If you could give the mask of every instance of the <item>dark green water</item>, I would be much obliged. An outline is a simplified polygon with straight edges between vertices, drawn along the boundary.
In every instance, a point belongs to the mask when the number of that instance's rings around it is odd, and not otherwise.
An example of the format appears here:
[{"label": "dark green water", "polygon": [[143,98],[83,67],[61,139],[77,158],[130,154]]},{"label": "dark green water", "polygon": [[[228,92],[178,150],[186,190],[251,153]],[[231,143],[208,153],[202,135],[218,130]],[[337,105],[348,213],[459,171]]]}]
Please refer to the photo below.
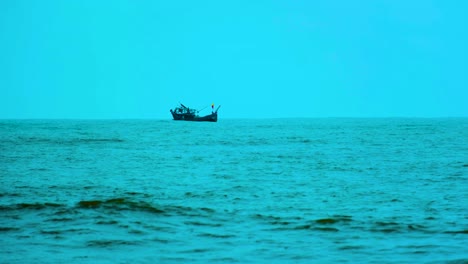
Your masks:
[{"label": "dark green water", "polygon": [[269,120],[221,120],[217,123],[199,123],[153,120],[88,121],[70,120],[0,120],[0,263],[184,263],[188,262],[209,263],[253,262],[304,263],[467,263],[468,254],[468,119],[273,119]]}]

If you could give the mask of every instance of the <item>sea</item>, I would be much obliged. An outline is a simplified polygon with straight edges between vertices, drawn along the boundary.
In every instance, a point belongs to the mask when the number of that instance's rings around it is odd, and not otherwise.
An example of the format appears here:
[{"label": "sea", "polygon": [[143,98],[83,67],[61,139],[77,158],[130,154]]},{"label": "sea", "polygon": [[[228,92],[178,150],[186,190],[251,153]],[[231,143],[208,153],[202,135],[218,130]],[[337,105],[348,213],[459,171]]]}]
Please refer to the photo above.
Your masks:
[{"label": "sea", "polygon": [[0,263],[468,263],[468,118],[368,118],[222,119],[215,123],[164,120],[0,120]]}]

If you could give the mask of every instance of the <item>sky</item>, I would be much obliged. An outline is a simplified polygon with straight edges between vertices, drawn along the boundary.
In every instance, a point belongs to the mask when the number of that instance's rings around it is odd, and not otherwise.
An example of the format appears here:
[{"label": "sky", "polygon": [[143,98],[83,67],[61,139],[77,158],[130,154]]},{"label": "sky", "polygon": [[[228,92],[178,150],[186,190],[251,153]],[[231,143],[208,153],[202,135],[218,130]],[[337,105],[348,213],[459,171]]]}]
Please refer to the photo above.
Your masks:
[{"label": "sky", "polygon": [[0,5],[0,118],[58,118],[103,119],[140,118],[171,119],[169,110],[180,103],[209,112],[210,104],[221,105],[218,118],[350,117],[468,117],[468,1],[456,0],[268,0],[199,0],[195,1],[121,0],[1,0]]}]

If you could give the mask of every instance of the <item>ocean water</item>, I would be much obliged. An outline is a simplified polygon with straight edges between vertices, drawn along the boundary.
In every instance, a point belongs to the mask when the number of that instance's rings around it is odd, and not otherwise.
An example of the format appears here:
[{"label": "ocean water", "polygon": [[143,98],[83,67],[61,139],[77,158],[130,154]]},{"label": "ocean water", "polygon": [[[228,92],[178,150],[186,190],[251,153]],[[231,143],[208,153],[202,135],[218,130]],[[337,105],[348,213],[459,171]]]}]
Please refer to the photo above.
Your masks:
[{"label": "ocean water", "polygon": [[164,120],[0,120],[0,263],[300,263],[468,263],[468,118],[438,119],[223,119],[216,123],[200,123]]}]

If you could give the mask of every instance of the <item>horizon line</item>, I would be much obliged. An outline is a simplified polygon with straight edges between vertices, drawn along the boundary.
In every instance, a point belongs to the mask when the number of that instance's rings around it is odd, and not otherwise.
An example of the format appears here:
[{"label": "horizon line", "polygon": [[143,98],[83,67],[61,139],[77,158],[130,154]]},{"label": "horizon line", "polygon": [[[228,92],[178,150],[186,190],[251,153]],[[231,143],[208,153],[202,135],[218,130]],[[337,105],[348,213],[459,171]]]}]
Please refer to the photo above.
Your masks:
[{"label": "horizon line", "polygon": [[[468,118],[468,116],[322,116],[320,117],[315,117],[227,117],[219,119],[221,120],[257,120],[262,119],[266,120],[271,119],[441,119]],[[85,117],[87,118],[77,117],[47,117],[45,118],[41,117],[37,118],[37,117],[32,118],[26,117],[17,117],[13,118],[9,117],[5,118],[0,116],[0,120],[157,120],[162,121],[160,120],[176,121],[171,118],[151,117],[139,117],[105,118],[93,118]]]}]

